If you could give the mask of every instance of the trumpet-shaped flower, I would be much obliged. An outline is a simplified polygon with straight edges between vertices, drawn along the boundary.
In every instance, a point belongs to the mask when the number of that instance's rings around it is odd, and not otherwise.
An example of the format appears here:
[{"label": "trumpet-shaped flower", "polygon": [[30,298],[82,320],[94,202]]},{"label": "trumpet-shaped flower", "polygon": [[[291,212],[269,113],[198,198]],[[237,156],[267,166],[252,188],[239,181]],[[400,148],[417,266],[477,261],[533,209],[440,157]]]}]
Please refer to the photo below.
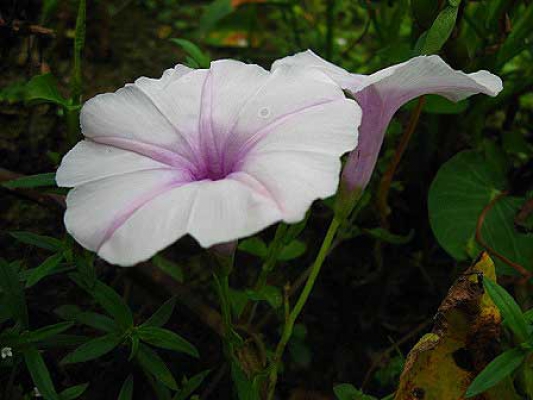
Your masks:
[{"label": "trumpet-shaped flower", "polygon": [[437,94],[456,102],[475,94],[482,93],[495,97],[502,89],[502,82],[500,78],[486,71],[480,71],[468,74],[451,68],[438,56],[421,56],[410,59],[406,62],[389,67],[370,75],[353,74],[325,60],[309,50],[279,60],[274,63],[272,70],[289,66],[318,70],[328,75],[355,98],[363,110],[362,122],[359,131],[358,147],[350,155],[342,175],[342,183],[348,191],[364,190],[369,181],[377,160],[387,127],[396,111],[405,103],[423,94]]},{"label": "trumpet-shaped flower", "polygon": [[253,234],[278,221],[293,223],[301,220],[314,200],[331,196],[337,189],[340,172],[340,156],[356,147],[361,112],[355,101],[345,98],[344,93],[329,77],[316,71],[285,66],[269,72],[258,66],[229,60],[213,62],[209,69],[192,70],[181,65],[166,71],[160,79],[141,78],[114,93],[98,95],[84,105],[81,112],[81,128],[85,139],[76,145],[63,159],[55,177],[59,186],[75,188],[68,193],[65,224],[68,231],[82,246],[96,252],[108,262],[126,266],[145,260],[186,234],[190,234],[205,248]]}]

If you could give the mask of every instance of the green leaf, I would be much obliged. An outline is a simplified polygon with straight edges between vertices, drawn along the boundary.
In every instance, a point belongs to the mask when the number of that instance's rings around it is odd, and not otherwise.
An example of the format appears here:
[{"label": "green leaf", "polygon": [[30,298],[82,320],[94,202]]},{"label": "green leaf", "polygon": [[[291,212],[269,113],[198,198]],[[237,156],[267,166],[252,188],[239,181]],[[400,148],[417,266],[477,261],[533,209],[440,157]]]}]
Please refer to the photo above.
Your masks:
[{"label": "green leaf", "polygon": [[204,13],[199,22],[199,29],[201,34],[205,34],[215,27],[216,24],[234,11],[234,9],[231,3],[231,0],[215,0],[207,7]]},{"label": "green leaf", "polygon": [[112,319],[104,315],[92,312],[82,312],[77,306],[71,305],[63,305],[54,310],[57,315],[64,319],[75,321],[78,323],[85,325],[104,332],[112,332],[116,330],[117,326]]},{"label": "green leaf", "polygon": [[27,340],[30,342],[37,342],[48,339],[57,335],[67,330],[74,325],[72,322],[64,322],[60,323],[43,327],[31,332],[27,333]]},{"label": "green leaf", "polygon": [[458,7],[454,6],[446,6],[439,14],[428,31],[426,36],[422,54],[434,54],[439,52],[439,51],[449,38],[454,28],[457,17]]},{"label": "green leaf", "polygon": [[140,338],[138,333],[135,329],[132,334],[130,338],[131,340],[131,347],[130,354],[128,358],[128,362],[134,359],[138,352],[139,347],[140,343]]},{"label": "green leaf", "polygon": [[367,229],[363,229],[364,233],[372,237],[384,242],[394,244],[405,244],[411,241],[414,235],[414,230],[412,230],[406,235],[402,235],[394,234],[387,230],[383,228],[377,227],[378,228]]},{"label": "green leaf", "polygon": [[141,340],[154,346],[166,349],[185,353],[197,358],[199,358],[199,354],[196,348],[186,340],[177,334],[169,330],[153,326],[142,326],[138,328],[138,333]]},{"label": "green leaf", "polygon": [[197,63],[198,67],[203,68],[209,68],[211,62],[210,57],[203,52],[197,45],[185,39],[177,38],[171,38],[170,41],[175,44],[183,48],[184,51]]},{"label": "green leaf", "polygon": [[67,106],[68,102],[59,92],[57,82],[53,75],[50,73],[35,76],[26,84],[25,91],[25,101],[41,101],[53,103],[62,106]]},{"label": "green leaf", "polygon": [[93,339],[82,345],[69,354],[61,360],[61,364],[65,365],[66,364],[78,363],[92,360],[100,357],[110,352],[121,343],[123,339],[115,334],[109,334],[98,338]]},{"label": "green leaf", "polygon": [[266,257],[268,253],[268,248],[265,242],[261,238],[257,237],[251,237],[253,238],[246,239],[242,241],[238,244],[238,249],[249,254],[262,258]]},{"label": "green leaf", "polygon": [[124,382],[120,391],[118,398],[118,400],[132,400],[134,385],[133,375],[129,375],[127,379]]},{"label": "green leaf", "polygon": [[333,390],[338,400],[378,400],[372,396],[366,395],[361,391],[357,389],[351,384],[344,383],[335,386]]},{"label": "green leaf", "polygon": [[184,281],[184,277],[183,272],[181,266],[159,255],[155,255],[152,259],[153,264],[164,272],[169,275],[178,282],[182,283]]},{"label": "green leaf", "polygon": [[152,326],[160,327],[166,324],[170,318],[174,310],[176,303],[176,297],[172,297],[163,304],[152,316],[141,325],[141,327]]},{"label": "green leaf", "polygon": [[89,383],[85,383],[68,388],[61,392],[59,396],[61,400],[73,400],[79,397],[85,392],[89,385]]},{"label": "green leaf", "polygon": [[507,351],[501,354],[492,361],[474,380],[466,392],[465,396],[468,398],[475,396],[489,389],[494,386],[502,380],[510,375],[518,368],[525,358],[526,356],[519,347]]},{"label": "green leaf", "polygon": [[499,51],[497,57],[497,65],[501,67],[508,61],[530,46],[531,32],[531,27],[533,24],[533,4],[529,4],[519,15],[516,21],[514,21],[512,30]]},{"label": "green leaf", "polygon": [[[481,250],[475,239],[476,226],[480,215],[485,207],[497,196],[506,190],[507,182],[504,168],[498,163],[494,163],[481,153],[470,151],[463,151],[452,158],[441,167],[429,190],[428,205],[430,224],[439,244],[456,259],[461,261],[476,257]],[[528,269],[533,269],[533,235],[522,234],[515,230],[513,220],[524,199],[508,196],[504,196],[499,198],[485,217],[481,232],[484,240],[494,250]],[[496,258],[495,263],[500,272],[510,271],[508,267]]]},{"label": "green leaf", "polygon": [[20,323],[24,327],[28,327],[28,314],[24,291],[20,282],[18,272],[15,266],[6,262],[4,259],[0,258],[0,288],[3,293],[2,299],[3,303],[7,308],[12,318]]},{"label": "green leaf", "polygon": [[306,251],[307,247],[305,243],[299,240],[294,240],[283,247],[278,256],[277,259],[281,261],[289,261],[297,258],[303,255]]},{"label": "green leaf", "polygon": [[29,347],[23,350],[24,357],[26,366],[30,374],[35,385],[45,400],[61,400],[55,389],[48,370],[40,353],[35,347]]},{"label": "green leaf", "polygon": [[257,301],[267,301],[274,309],[278,308],[282,305],[283,301],[283,297],[281,292],[279,288],[272,286],[266,286],[258,291],[252,290],[253,289],[246,290],[246,294],[247,294],[250,300]]},{"label": "green leaf", "polygon": [[258,387],[253,381],[248,378],[242,369],[237,362],[231,362],[231,374],[232,380],[235,386],[239,400],[260,400],[259,391]]},{"label": "green leaf", "polygon": [[164,362],[156,352],[146,345],[140,344],[136,358],[139,362],[140,366],[148,373],[172,390],[178,390],[177,384],[172,374]]},{"label": "green leaf", "polygon": [[504,321],[513,332],[520,343],[523,343],[528,337],[528,330],[526,320],[519,306],[510,294],[506,290],[490,279],[486,278],[483,281],[484,288],[500,311],[503,317]]},{"label": "green leaf", "polygon": [[1,183],[3,184],[1,185],[9,189],[25,189],[43,187],[56,186],[55,173],[44,173],[28,176],[26,176],[12,180]]},{"label": "green leaf", "polygon": [[229,299],[231,304],[232,312],[238,319],[246,306],[248,302],[249,298],[245,291],[237,290],[230,288],[228,294]]},{"label": "green leaf", "polygon": [[[443,97],[438,95],[433,95],[425,95],[425,103],[422,111],[425,113],[434,114],[442,114],[446,115],[453,114],[458,114],[463,112],[467,110],[470,104],[468,100],[462,100],[458,102],[454,102]],[[412,100],[404,106],[406,110],[413,110],[416,106],[419,100]]]},{"label": "green leaf", "polygon": [[133,327],[133,316],[130,309],[124,301],[122,297],[118,295],[114,289],[99,281],[97,281],[90,293],[94,298],[113,318],[120,327],[124,330]]},{"label": "green leaf", "polygon": [[33,286],[41,280],[49,275],[53,274],[62,261],[63,259],[63,253],[57,253],[47,259],[39,266],[29,271],[30,273],[26,280],[26,288],[29,288]]},{"label": "green leaf", "polygon": [[55,238],[36,234],[29,232],[17,231],[19,232],[10,232],[9,234],[17,240],[23,243],[35,246],[44,249],[52,251],[57,252],[62,250],[64,246],[62,242]]},{"label": "green leaf", "polygon": [[172,400],[185,400],[189,398],[198,388],[209,374],[211,370],[206,370],[194,376],[189,379],[183,384],[181,389]]}]

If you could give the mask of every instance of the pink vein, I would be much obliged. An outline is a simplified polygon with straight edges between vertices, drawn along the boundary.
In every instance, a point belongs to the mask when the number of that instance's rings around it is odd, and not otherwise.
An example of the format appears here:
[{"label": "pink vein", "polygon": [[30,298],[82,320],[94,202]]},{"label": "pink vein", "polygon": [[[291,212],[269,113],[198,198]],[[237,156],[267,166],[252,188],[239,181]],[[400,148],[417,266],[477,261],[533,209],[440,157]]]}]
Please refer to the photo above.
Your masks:
[{"label": "pink vein", "polygon": [[97,252],[99,252],[101,248],[114,234],[135,212],[145,205],[153,200],[157,197],[183,185],[189,183],[189,181],[172,181],[139,197],[126,207],[117,215],[113,219],[106,230],[102,239],[97,248]]}]

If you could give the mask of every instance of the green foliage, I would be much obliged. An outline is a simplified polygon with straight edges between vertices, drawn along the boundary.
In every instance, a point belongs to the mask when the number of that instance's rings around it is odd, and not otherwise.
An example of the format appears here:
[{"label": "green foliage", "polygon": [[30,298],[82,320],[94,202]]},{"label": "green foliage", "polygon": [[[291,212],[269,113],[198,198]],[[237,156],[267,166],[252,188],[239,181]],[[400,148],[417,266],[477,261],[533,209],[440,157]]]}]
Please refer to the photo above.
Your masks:
[{"label": "green foliage", "polygon": [[482,281],[485,289],[500,311],[504,319],[504,321],[507,325],[514,333],[519,343],[523,342],[529,337],[527,324],[520,307],[508,292],[496,283],[487,278]]},{"label": "green foliage", "polygon": [[339,384],[334,387],[334,392],[337,400],[378,400],[372,396],[366,395],[361,391],[355,388],[353,385],[344,383],[345,384]]},{"label": "green foliage", "polygon": [[118,398],[118,400],[132,400],[134,385],[133,375],[129,375],[127,379],[124,382],[121,388]]},{"label": "green foliage", "polygon": [[514,372],[525,359],[526,355],[521,349],[516,348],[507,351],[501,354],[492,361],[476,378],[468,389],[466,393],[467,398],[473,397],[489,389]]},{"label": "green foliage", "polygon": [[[523,202],[522,198],[503,195],[508,185],[504,166],[496,161],[496,157],[465,150],[455,156],[441,167],[430,188],[428,202],[430,223],[434,233],[441,246],[457,260],[465,260],[478,254],[480,250],[475,238],[479,218],[486,207],[497,198],[491,209],[486,212],[481,231],[482,237],[491,248],[529,269],[533,269],[533,236],[519,233],[514,228],[513,222],[514,216]],[[502,263],[498,263],[498,267],[503,268]]]},{"label": "green foliage", "polygon": [[153,326],[140,326],[137,332],[141,340],[156,347],[185,353],[197,358],[199,357],[199,354],[195,347],[179,335],[169,330]]},{"label": "green foliage", "polygon": [[13,180],[2,183],[2,187],[3,186],[9,189],[28,189],[41,187],[56,186],[55,177],[55,173],[46,173],[44,174],[39,174],[30,176],[26,176]]},{"label": "green foliage", "polygon": [[176,391],[178,388],[177,384],[169,369],[159,355],[149,347],[143,344],[140,344],[136,357],[137,360],[145,372],[149,374],[169,388]]},{"label": "green foliage", "polygon": [[456,22],[458,11],[458,5],[450,4],[441,11],[426,34],[422,51],[421,54],[433,54],[438,52],[446,42],[450,36],[452,32]]},{"label": "green foliage", "polygon": [[180,265],[167,259],[160,255],[155,255],[152,259],[153,264],[161,270],[170,276],[178,282],[183,283],[184,279],[183,271]]},{"label": "green foliage", "polygon": [[187,54],[187,61],[188,65],[192,68],[209,68],[211,60],[209,56],[204,53],[198,46],[191,42],[185,39],[177,38],[173,38],[169,40],[175,44],[181,47]]}]

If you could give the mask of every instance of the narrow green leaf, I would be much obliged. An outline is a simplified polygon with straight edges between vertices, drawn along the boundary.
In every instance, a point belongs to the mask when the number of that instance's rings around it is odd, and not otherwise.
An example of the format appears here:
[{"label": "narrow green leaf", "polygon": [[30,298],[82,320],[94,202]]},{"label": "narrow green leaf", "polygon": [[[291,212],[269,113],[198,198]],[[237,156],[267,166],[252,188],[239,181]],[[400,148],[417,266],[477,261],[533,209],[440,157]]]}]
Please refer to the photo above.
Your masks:
[{"label": "narrow green leaf", "polygon": [[72,322],[63,322],[60,323],[43,327],[31,332],[27,333],[26,337],[29,342],[38,342],[55,336],[67,330],[74,325]]},{"label": "narrow green leaf", "polygon": [[118,400],[131,400],[133,395],[134,383],[133,376],[129,375],[127,379],[124,382],[120,391],[118,398]]},{"label": "narrow green leaf", "polygon": [[528,330],[526,321],[519,306],[509,293],[503,288],[491,280],[487,278],[482,281],[485,289],[502,314],[504,321],[513,332],[520,343],[524,342],[528,337]]},{"label": "narrow green leaf", "polygon": [[9,234],[17,240],[23,243],[35,246],[40,248],[57,252],[63,250],[63,243],[59,240],[55,238],[47,236],[39,235],[29,232],[18,231],[16,232],[9,232]]},{"label": "narrow green leaf", "polygon": [[117,326],[112,319],[104,315],[92,312],[82,312],[77,306],[71,305],[63,305],[54,310],[57,315],[64,319],[75,321],[78,323],[85,325],[104,332],[112,332],[116,330]]},{"label": "narrow green leaf", "polygon": [[120,344],[123,338],[114,334],[109,334],[98,338],[93,339],[74,350],[61,360],[62,365],[83,362],[98,358],[108,353]]},{"label": "narrow green leaf", "polygon": [[498,53],[497,58],[497,65],[501,67],[508,61],[530,46],[531,32],[531,27],[533,24],[533,4],[529,4],[522,13],[520,13],[517,19],[514,23],[511,32]]},{"label": "narrow green leaf", "polygon": [[200,68],[209,68],[211,62],[210,57],[203,52],[197,45],[185,39],[177,38],[171,38],[170,41],[175,44],[179,46],[197,63]]},{"label": "narrow green leaf", "polygon": [[356,388],[350,384],[345,383],[334,386],[334,393],[338,400],[378,400],[374,397],[369,395],[365,395],[363,392]]},{"label": "narrow green leaf", "polygon": [[457,17],[458,7],[452,6],[446,6],[439,14],[428,31],[426,36],[422,54],[434,54],[438,52],[446,42],[452,33]]},{"label": "narrow green leaf", "polygon": [[117,292],[109,286],[99,281],[97,281],[90,293],[94,298],[114,319],[121,328],[127,329],[133,326],[133,316],[129,308],[121,296],[119,296]]},{"label": "narrow green leaf", "polygon": [[261,238],[257,237],[251,237],[253,238],[246,239],[242,241],[237,245],[239,250],[256,256],[261,258],[265,258],[268,253],[268,248],[265,242]]},{"label": "narrow green leaf", "polygon": [[406,235],[402,235],[394,234],[387,230],[383,228],[377,227],[378,228],[367,229],[363,229],[364,233],[374,238],[382,241],[387,243],[396,244],[405,244],[409,242],[414,236],[414,230],[412,230]]},{"label": "narrow green leaf", "polygon": [[56,186],[55,173],[44,173],[28,176],[26,176],[12,180],[2,183],[2,187],[3,186],[9,189],[25,189],[43,187]]},{"label": "narrow green leaf", "polygon": [[297,258],[301,256],[306,252],[307,246],[305,243],[299,240],[294,240],[283,247],[278,256],[277,259],[281,261],[289,261]]},{"label": "narrow green leaf", "polygon": [[32,270],[27,278],[26,283],[26,288],[32,287],[42,279],[55,272],[55,271],[62,261],[63,259],[63,253],[57,253],[47,259],[40,265]]},{"label": "narrow green leaf", "polygon": [[266,301],[275,309],[281,306],[283,302],[283,297],[281,292],[279,288],[272,286],[266,286],[258,291],[252,290],[246,290],[246,294],[247,294],[250,300],[257,301]]},{"label": "narrow green leaf", "polygon": [[259,400],[260,398],[258,387],[248,378],[240,366],[235,362],[231,362],[231,374],[232,380],[235,386],[239,400]]},{"label": "narrow green leaf", "polygon": [[167,323],[171,316],[174,310],[176,303],[176,297],[172,297],[163,304],[152,316],[141,325],[141,327],[146,326],[154,326],[159,327],[163,326]]},{"label": "narrow green leaf", "polygon": [[217,23],[233,12],[234,8],[231,3],[231,0],[215,0],[207,7],[199,22],[199,29],[201,34],[205,34],[215,27]]},{"label": "narrow green leaf", "polygon": [[169,275],[178,282],[182,283],[184,281],[184,277],[183,272],[181,266],[159,255],[155,255],[152,259],[153,264],[157,267],[164,272]]},{"label": "narrow green leaf", "polygon": [[178,388],[177,384],[169,369],[159,355],[148,346],[140,344],[136,358],[139,362],[140,366],[148,373],[172,390],[177,390]]},{"label": "narrow green leaf", "polygon": [[187,380],[185,384],[183,384],[182,388],[176,395],[172,400],[185,400],[189,398],[198,388],[209,374],[211,370],[206,370],[194,376]]},{"label": "narrow green leaf", "polygon": [[514,348],[501,354],[492,361],[474,380],[466,392],[465,396],[468,398],[475,396],[489,389],[514,372],[518,368],[527,355],[519,348]]},{"label": "narrow green leaf", "polygon": [[35,385],[43,397],[47,400],[60,400],[59,396],[56,391],[45,363],[39,351],[33,347],[27,347],[23,352],[26,366],[30,374]]},{"label": "narrow green leaf", "polygon": [[[25,101],[41,101],[53,103],[62,106],[66,106],[68,103],[66,99],[59,93],[57,82],[53,75],[50,73],[35,76],[26,84],[25,91]],[[53,184],[55,185],[55,180]]]},{"label": "narrow green leaf", "polygon": [[199,358],[199,354],[196,348],[186,340],[177,334],[169,330],[153,326],[142,326],[138,328],[138,333],[141,340],[154,346],[166,349],[185,353],[197,358]]},{"label": "narrow green leaf", "polygon": [[89,383],[84,383],[86,384],[77,385],[66,389],[60,393],[60,399],[63,400],[73,400],[79,397],[85,392],[89,385]]},{"label": "narrow green leaf", "polygon": [[24,327],[28,327],[28,314],[24,291],[20,282],[18,272],[14,265],[7,263],[4,259],[0,258],[0,288],[3,293],[2,300],[9,311],[12,318],[17,321]]}]

